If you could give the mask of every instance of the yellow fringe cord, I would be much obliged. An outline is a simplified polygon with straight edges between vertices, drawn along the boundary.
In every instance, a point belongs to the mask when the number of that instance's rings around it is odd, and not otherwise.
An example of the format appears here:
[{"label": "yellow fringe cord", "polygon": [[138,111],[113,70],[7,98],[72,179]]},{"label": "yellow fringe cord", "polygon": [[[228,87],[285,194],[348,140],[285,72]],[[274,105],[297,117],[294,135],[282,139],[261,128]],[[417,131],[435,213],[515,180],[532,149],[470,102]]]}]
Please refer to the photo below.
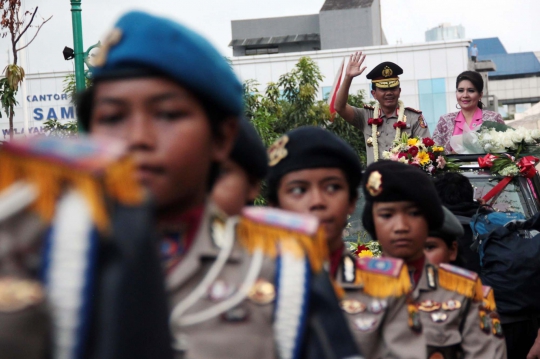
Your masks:
[{"label": "yellow fringe cord", "polygon": [[345,297],[345,290],[333,279],[331,279],[334,290],[339,301]]},{"label": "yellow fringe cord", "polygon": [[495,301],[493,289],[490,289],[490,290],[487,296],[483,298],[483,305],[487,310],[491,311],[495,311],[496,309],[496,303]]},{"label": "yellow fringe cord", "polygon": [[315,273],[322,270],[324,264],[328,259],[328,251],[325,234],[321,226],[313,237],[300,232],[287,229],[266,224],[255,222],[242,216],[237,227],[237,231],[240,243],[249,251],[252,252],[256,249],[262,249],[265,254],[271,258],[275,258],[277,254],[278,248],[282,251],[295,254],[300,258],[304,255],[308,257],[311,266]]},{"label": "yellow fringe cord", "polygon": [[360,277],[364,285],[363,289],[365,293],[371,296],[380,298],[393,297],[398,297],[409,293],[412,288],[409,275],[408,274],[407,267],[403,264],[401,271],[397,277],[371,272],[363,270],[359,271]]},{"label": "yellow fringe cord", "polygon": [[472,280],[458,274],[453,273],[442,268],[439,268],[438,273],[439,283],[441,287],[448,290],[453,291],[472,299],[476,301],[482,301],[483,299],[482,285],[480,279]]},{"label": "yellow fringe cord", "polygon": [[102,174],[98,174],[80,170],[52,160],[15,154],[4,151],[0,153],[0,162],[2,166],[0,172],[0,191],[4,190],[17,181],[22,180],[27,181],[38,188],[38,198],[32,207],[46,222],[50,222],[54,215],[56,203],[65,188],[71,186],[81,192],[87,201],[96,227],[101,231],[107,231],[109,227],[109,217],[105,202],[105,195],[125,205],[135,205],[142,202],[144,195],[143,189],[133,178],[133,165],[131,161],[126,159],[110,164]]}]

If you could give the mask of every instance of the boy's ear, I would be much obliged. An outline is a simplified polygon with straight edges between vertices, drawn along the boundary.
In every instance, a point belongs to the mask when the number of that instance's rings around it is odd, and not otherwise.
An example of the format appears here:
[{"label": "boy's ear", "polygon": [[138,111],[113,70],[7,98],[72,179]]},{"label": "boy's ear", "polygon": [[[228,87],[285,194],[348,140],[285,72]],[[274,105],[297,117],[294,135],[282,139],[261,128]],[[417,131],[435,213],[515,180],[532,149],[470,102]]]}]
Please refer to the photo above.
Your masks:
[{"label": "boy's ear", "polygon": [[220,125],[220,130],[221,136],[214,136],[214,153],[213,157],[214,161],[221,163],[227,159],[233,147],[238,133],[239,123],[238,125],[239,118],[232,116],[224,119]]}]

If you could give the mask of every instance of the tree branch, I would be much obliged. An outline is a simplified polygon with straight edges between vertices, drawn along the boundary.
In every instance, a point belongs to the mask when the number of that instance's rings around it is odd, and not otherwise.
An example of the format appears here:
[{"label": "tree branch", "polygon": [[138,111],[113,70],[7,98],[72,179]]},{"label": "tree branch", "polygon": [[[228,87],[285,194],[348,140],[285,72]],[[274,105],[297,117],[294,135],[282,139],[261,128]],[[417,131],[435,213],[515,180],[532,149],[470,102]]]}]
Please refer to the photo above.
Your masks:
[{"label": "tree branch", "polygon": [[30,45],[34,40],[37,36],[39,32],[43,25],[49,21],[53,16],[50,17],[42,22],[39,26],[35,34],[31,40],[24,46],[18,49],[16,49],[17,52],[24,49]]},{"label": "tree branch", "polygon": [[[25,28],[14,41],[14,45],[16,45],[22,36],[28,29],[32,23],[35,16],[38,10],[38,7],[36,7],[34,13],[33,13],[31,18],[29,22]],[[44,23],[50,19],[49,17],[49,19],[44,22]],[[39,32],[39,29],[38,30]]]}]

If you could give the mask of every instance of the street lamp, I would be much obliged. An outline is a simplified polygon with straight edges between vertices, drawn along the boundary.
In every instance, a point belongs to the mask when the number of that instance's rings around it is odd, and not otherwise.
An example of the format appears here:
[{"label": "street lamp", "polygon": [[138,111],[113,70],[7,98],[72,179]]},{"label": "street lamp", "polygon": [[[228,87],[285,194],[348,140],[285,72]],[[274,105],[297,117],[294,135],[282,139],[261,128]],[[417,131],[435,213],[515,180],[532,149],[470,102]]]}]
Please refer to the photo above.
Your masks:
[{"label": "street lamp", "polygon": [[84,59],[83,40],[82,34],[81,5],[81,0],[70,0],[71,2],[72,21],[73,35],[74,49],[75,71],[76,88],[77,92],[83,91],[85,88]]}]

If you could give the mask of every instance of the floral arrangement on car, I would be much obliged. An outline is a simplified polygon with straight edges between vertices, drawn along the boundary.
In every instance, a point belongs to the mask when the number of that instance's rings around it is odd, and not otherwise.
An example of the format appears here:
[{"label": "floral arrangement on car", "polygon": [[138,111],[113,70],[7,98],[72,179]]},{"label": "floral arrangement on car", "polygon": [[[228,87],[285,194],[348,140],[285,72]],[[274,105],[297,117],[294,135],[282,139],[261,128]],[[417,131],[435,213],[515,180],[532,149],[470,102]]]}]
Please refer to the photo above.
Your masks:
[{"label": "floral arrangement on car", "polygon": [[536,129],[527,129],[523,127],[513,128],[506,125],[494,122],[484,122],[480,128],[478,138],[478,142],[484,153],[520,152],[540,143],[540,130]]},{"label": "floral arrangement on car", "polygon": [[438,171],[447,170],[458,170],[460,166],[454,163],[444,155],[444,148],[435,144],[431,138],[427,137],[422,138],[416,137],[409,138],[408,133],[403,133],[400,139],[394,141],[394,147],[387,151],[384,151],[382,155],[383,159],[396,161],[415,166],[420,168],[429,174],[434,174]]}]

